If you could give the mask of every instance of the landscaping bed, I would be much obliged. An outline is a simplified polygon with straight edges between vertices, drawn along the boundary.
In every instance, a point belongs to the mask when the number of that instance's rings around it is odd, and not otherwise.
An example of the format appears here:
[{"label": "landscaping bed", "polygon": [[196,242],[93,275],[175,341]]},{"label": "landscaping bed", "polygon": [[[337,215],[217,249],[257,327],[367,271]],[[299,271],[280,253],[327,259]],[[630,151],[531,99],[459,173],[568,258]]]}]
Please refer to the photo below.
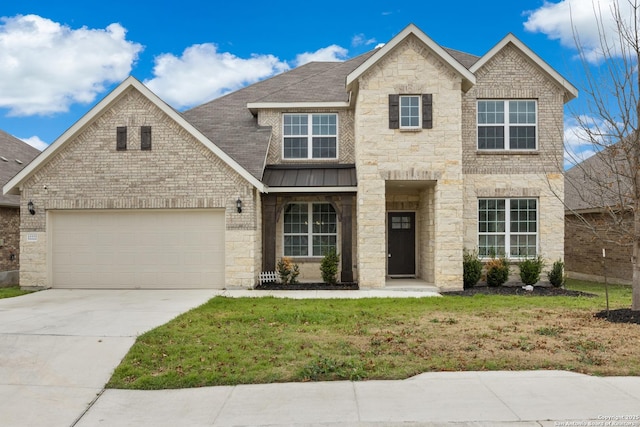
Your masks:
[{"label": "landscaping bed", "polygon": [[285,290],[289,291],[296,290],[358,290],[360,286],[355,282],[350,282],[331,284],[321,282],[313,283],[306,283],[286,284],[274,282],[260,284],[254,288],[257,290]]},{"label": "landscaping bed", "polygon": [[576,297],[580,296],[589,297],[595,297],[595,294],[575,290],[571,290],[563,288],[559,288],[548,286],[534,286],[532,291],[527,291],[521,286],[496,286],[492,287],[488,286],[477,286],[472,288],[461,291],[443,292],[442,295],[472,296],[481,294],[482,295],[512,295],[535,296],[569,296]]}]

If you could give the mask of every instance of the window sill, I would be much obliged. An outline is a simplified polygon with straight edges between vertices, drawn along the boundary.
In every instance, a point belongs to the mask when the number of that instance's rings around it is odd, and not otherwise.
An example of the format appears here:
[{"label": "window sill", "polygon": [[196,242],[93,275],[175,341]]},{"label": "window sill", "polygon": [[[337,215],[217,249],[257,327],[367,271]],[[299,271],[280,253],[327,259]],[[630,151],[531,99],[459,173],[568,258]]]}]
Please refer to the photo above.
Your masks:
[{"label": "window sill", "polygon": [[528,155],[538,155],[541,153],[537,150],[476,150],[476,155]]},{"label": "window sill", "polygon": [[413,133],[417,133],[422,131],[424,129],[420,128],[399,128],[398,130],[401,132]]},{"label": "window sill", "polygon": [[314,263],[321,263],[323,258],[323,257],[308,257],[301,256],[303,257],[288,256],[284,256],[285,258],[289,258],[292,262],[297,263],[295,262]]}]

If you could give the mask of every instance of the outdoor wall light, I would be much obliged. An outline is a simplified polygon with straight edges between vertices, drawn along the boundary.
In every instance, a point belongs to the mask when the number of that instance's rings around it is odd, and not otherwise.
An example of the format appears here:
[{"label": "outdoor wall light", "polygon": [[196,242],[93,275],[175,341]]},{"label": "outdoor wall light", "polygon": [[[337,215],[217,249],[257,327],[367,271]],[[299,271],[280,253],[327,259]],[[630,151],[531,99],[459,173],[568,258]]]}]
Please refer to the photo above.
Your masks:
[{"label": "outdoor wall light", "polygon": [[240,213],[242,212],[242,201],[239,197],[236,202],[236,204],[237,212]]},{"label": "outdoor wall light", "polygon": [[35,215],[36,212],[34,206],[33,202],[30,200],[28,203],[27,208],[28,206],[28,210],[31,215]]}]

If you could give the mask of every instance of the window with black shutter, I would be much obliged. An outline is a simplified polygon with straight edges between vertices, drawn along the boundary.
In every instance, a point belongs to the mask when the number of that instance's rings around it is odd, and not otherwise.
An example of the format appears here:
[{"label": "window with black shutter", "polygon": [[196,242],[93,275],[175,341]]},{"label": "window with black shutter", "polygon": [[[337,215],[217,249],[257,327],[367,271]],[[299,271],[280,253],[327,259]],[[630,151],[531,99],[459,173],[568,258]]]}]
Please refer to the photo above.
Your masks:
[{"label": "window with black shutter", "polygon": [[124,127],[117,127],[117,144],[116,149],[119,151],[125,151],[127,148],[127,128],[126,126]]},{"label": "window with black shutter", "polygon": [[389,94],[389,129],[404,129],[408,130],[421,129],[431,129],[433,126],[433,94],[409,95]]},{"label": "window with black shutter", "polygon": [[151,150],[152,145],[151,134],[151,126],[142,126],[141,129],[141,150]]}]

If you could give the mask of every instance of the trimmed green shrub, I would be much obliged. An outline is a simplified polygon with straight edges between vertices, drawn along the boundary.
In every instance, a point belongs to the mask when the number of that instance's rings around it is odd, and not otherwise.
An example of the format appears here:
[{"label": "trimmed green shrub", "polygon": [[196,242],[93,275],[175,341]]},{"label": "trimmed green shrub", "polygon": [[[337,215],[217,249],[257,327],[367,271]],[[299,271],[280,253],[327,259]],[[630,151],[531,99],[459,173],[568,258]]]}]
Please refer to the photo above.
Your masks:
[{"label": "trimmed green shrub", "polygon": [[560,260],[553,262],[552,268],[547,274],[549,282],[555,287],[562,287],[564,283],[564,263]]},{"label": "trimmed green shrub", "polygon": [[468,289],[474,287],[480,279],[482,275],[482,270],[483,266],[478,256],[477,251],[469,251],[465,249],[463,253],[463,283],[464,289]]},{"label": "trimmed green shrub", "polygon": [[510,268],[508,262],[505,258],[501,257],[502,258],[493,258],[487,262],[486,267],[487,272],[486,273],[487,285],[493,287],[502,286],[508,280]]},{"label": "trimmed green shrub", "polygon": [[325,283],[332,284],[337,284],[337,275],[338,271],[339,257],[334,248],[332,248],[326,252],[322,260],[320,267],[322,278]]},{"label": "trimmed green shrub", "polygon": [[544,260],[540,255],[535,258],[530,258],[526,259],[519,264],[520,270],[520,276],[521,280],[525,285],[529,285],[533,286],[540,280],[540,276],[544,265]]}]

